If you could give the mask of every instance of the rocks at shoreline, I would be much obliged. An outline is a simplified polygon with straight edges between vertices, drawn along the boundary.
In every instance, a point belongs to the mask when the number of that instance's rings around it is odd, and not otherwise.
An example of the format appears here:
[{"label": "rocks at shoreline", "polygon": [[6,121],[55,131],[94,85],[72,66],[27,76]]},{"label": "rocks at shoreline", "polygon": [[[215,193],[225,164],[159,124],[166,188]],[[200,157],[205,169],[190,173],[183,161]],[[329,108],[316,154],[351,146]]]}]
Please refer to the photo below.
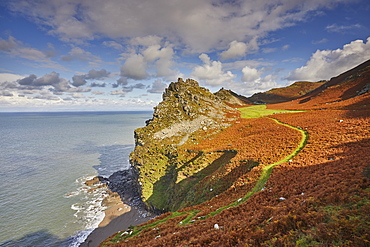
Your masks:
[{"label": "rocks at shoreline", "polygon": [[146,204],[142,201],[141,196],[141,189],[140,185],[138,181],[138,175],[134,168],[130,167],[129,169],[115,172],[107,179],[109,182],[108,186],[112,192],[118,193],[123,201],[129,205],[137,207],[141,209],[147,209]]},{"label": "rocks at shoreline", "polygon": [[85,184],[85,185],[90,186],[92,186],[102,182],[106,182],[107,181],[106,178],[105,178],[101,176],[96,176],[91,179],[86,181]]}]

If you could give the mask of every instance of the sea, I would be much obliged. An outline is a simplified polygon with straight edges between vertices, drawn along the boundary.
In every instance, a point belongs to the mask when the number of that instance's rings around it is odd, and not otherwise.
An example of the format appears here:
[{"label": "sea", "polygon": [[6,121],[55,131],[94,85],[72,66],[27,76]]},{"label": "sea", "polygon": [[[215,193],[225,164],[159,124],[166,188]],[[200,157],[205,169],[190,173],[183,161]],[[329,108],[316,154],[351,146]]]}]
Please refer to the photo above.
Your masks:
[{"label": "sea", "polygon": [[114,172],[129,168],[129,154],[134,148],[134,129],[145,126],[145,121],[151,118],[152,112],[29,112],[27,113],[0,113],[0,247],[11,247],[79,246],[104,217],[104,208],[101,203],[106,194],[103,189],[91,190],[84,182],[98,175],[108,177]]}]

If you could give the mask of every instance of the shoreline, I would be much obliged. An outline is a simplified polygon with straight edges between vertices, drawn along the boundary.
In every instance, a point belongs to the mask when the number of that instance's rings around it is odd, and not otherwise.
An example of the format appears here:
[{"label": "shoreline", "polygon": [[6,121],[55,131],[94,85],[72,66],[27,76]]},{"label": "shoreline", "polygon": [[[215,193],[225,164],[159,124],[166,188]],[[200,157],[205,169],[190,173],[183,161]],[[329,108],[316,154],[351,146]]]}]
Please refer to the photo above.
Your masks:
[{"label": "shoreline", "polygon": [[[128,206],[130,209],[127,211],[121,213],[120,215],[112,217],[106,215],[103,220],[99,225],[99,227],[94,229],[87,237],[84,242],[79,245],[81,247],[97,247],[103,241],[115,233],[121,231],[125,231],[131,226],[135,226],[148,221],[154,217],[150,216],[144,216],[136,207],[132,207]],[[112,211],[113,210],[117,212],[116,207],[112,207]],[[123,203],[121,205],[127,205]],[[109,212],[110,210],[105,211]]]},{"label": "shoreline", "polygon": [[[144,213],[137,207],[126,204],[121,198],[120,194],[116,192],[112,192],[111,188],[107,187],[107,191],[108,195],[102,202],[102,206],[107,207],[104,211],[104,216],[103,220],[99,223],[98,227],[93,230],[79,246],[82,247],[96,247],[103,241],[115,233],[121,231],[127,230],[131,226],[135,226],[140,224],[146,222],[154,217],[154,215],[146,211]],[[85,183],[88,185],[105,184],[99,177],[95,177]]]}]

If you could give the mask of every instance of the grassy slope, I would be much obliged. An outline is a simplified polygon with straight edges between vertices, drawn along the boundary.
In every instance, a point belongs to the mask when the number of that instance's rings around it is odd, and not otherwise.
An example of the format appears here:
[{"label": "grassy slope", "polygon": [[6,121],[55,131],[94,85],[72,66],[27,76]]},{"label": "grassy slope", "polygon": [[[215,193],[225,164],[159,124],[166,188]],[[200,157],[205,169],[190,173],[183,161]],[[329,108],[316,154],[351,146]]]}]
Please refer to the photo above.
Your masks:
[{"label": "grassy slope", "polygon": [[254,95],[248,98],[250,100],[254,102],[262,102],[270,104],[284,102],[299,98],[308,93],[314,90],[324,84],[324,82],[315,82],[299,81],[289,86],[280,88],[275,88],[270,90],[266,92],[254,94]]},{"label": "grassy slope", "polygon": [[283,110],[275,109],[267,109],[267,106],[265,105],[256,105],[252,106],[240,108],[239,109],[241,113],[241,117],[244,118],[257,118],[265,116],[274,114],[281,113],[298,112],[296,111]]}]

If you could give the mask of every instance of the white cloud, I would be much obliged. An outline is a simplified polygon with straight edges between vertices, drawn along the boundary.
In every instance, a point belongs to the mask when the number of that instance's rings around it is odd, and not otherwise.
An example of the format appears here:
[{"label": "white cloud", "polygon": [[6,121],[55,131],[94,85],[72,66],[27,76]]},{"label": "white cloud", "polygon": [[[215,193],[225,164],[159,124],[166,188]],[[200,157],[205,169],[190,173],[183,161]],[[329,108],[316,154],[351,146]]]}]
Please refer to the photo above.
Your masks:
[{"label": "white cloud", "polygon": [[310,43],[317,45],[315,44],[320,44],[328,42],[328,39],[327,38],[323,38],[323,39],[317,41],[313,41]]},{"label": "white cloud", "polygon": [[118,50],[122,50],[123,48],[124,47],[120,44],[114,41],[104,41],[103,44],[104,45],[108,47],[114,48],[114,49]]},{"label": "white cloud", "polygon": [[288,50],[290,47],[290,45],[284,45],[282,48],[282,50]]},{"label": "white cloud", "polygon": [[247,82],[253,82],[259,79],[262,73],[255,68],[251,68],[247,66],[245,66],[242,70],[243,75],[242,77],[242,81]]},{"label": "white cloud", "polygon": [[[86,84],[88,82],[85,80],[90,80],[103,79],[108,77],[111,73],[104,69],[98,70],[92,69],[86,74],[74,75],[72,78],[73,83],[71,84],[74,86],[78,87]],[[91,85],[97,86],[101,86],[104,84],[99,84],[95,83]]]},{"label": "white cloud", "polygon": [[123,77],[121,77],[115,82],[117,83],[112,84],[113,88],[116,88],[120,86],[120,85],[124,86],[128,85],[128,83],[127,78]]},{"label": "white cloud", "polygon": [[348,25],[342,25],[332,24],[327,26],[326,29],[329,32],[333,32],[342,33],[351,32],[355,29],[359,29],[363,28],[362,25],[358,24]]},{"label": "white cloud", "polygon": [[219,55],[221,55],[221,59],[224,60],[233,58],[237,57],[241,57],[245,55],[246,55],[247,49],[247,44],[243,43],[245,42],[240,42],[233,40],[229,45],[229,49],[225,51],[224,51]]},{"label": "white cloud", "polygon": [[145,60],[143,55],[139,54],[133,54],[128,58],[127,58],[124,64],[121,68],[121,76],[137,80],[142,80],[147,78],[148,76],[146,69],[147,69],[147,64]]},{"label": "white cloud", "polygon": [[369,59],[370,57],[370,36],[367,41],[359,40],[354,41],[348,44],[344,45],[342,49],[330,50],[318,50],[313,54],[308,62],[303,66],[295,70],[289,75],[287,79],[292,81],[299,80],[308,80],[312,81],[327,80],[334,76],[336,76],[343,72],[352,68]]},{"label": "white cloud", "polygon": [[110,74],[111,73],[104,69],[99,70],[91,69],[86,76],[86,79],[102,79],[107,78]]},{"label": "white cloud", "polygon": [[142,52],[142,53],[147,61],[150,62],[152,62],[160,58],[171,58],[173,54],[173,52],[172,48],[163,47],[162,50],[160,45],[152,45]]},{"label": "white cloud", "polygon": [[199,65],[194,68],[191,74],[192,76],[198,80],[206,81],[204,82],[208,85],[215,86],[223,85],[222,84],[230,81],[236,78],[236,75],[232,74],[232,72],[230,71],[224,72],[222,67],[222,63],[219,61],[211,61],[211,60],[208,55],[203,53],[198,57],[203,61],[204,65]]},{"label": "white cloud", "polygon": [[72,96],[74,98],[85,98],[85,96],[83,94],[79,93],[73,93]]},{"label": "white cloud", "polygon": [[149,36],[141,37],[136,37],[132,39],[131,39],[130,43],[131,45],[140,46],[144,46],[148,47],[151,46],[160,45],[162,38],[158,36],[154,35],[147,35]]},{"label": "white cloud", "polygon": [[[171,45],[167,42],[162,46],[159,44],[153,44],[159,42],[155,37],[150,37],[136,40],[135,45],[131,48],[139,53],[124,54],[120,54],[126,58],[125,62],[121,68],[121,76],[136,80],[142,80],[152,76],[153,77],[161,77],[170,80],[174,78],[174,76],[179,74],[179,72],[171,68],[174,66],[173,55],[174,57],[174,51]],[[152,44],[145,47],[143,44]]]},{"label": "white cloud", "polygon": [[92,91],[91,93],[95,95],[104,95],[105,93],[101,91]]},{"label": "white cloud", "polygon": [[276,48],[266,48],[262,49],[262,52],[265,53],[271,53],[276,51],[278,49]]},{"label": "white cloud", "polygon": [[111,95],[124,95],[127,93],[121,90],[115,90],[111,92]]},{"label": "white cloud", "polygon": [[259,46],[257,40],[257,36],[256,36],[249,41],[249,43],[239,42],[235,40],[231,42],[230,42],[228,50],[223,51],[220,55],[221,56],[221,60],[233,59],[234,58],[242,57],[246,55],[259,49]]},{"label": "white cloud", "polygon": [[64,92],[88,92],[92,89],[88,87],[84,88],[80,87],[73,87],[70,83],[70,81],[64,78],[60,77],[60,73],[52,72],[41,77],[37,77],[36,75],[32,74],[28,76],[24,77],[25,76],[19,77],[13,77],[14,79],[19,78],[14,81],[0,81],[0,90],[13,90],[16,92],[23,94],[36,94],[43,90],[47,90],[47,92],[53,92],[53,94],[61,94]]},{"label": "white cloud", "polygon": [[243,76],[242,77],[243,85],[248,88],[246,92],[253,93],[263,91],[276,87],[277,84],[273,75],[262,76],[263,72],[263,70],[257,70],[256,68],[252,68],[247,66],[242,69],[242,72]]},{"label": "white cloud", "polygon": [[86,76],[84,75],[74,75],[72,78],[73,83],[71,84],[78,87],[79,86],[85,85],[87,83],[86,78]]},{"label": "white cloud", "polygon": [[43,52],[34,48],[28,46],[24,44],[20,41],[11,36],[9,36],[8,40],[5,40],[0,38],[0,51],[10,55],[13,56],[18,57],[29,60],[38,64],[39,66],[49,68],[62,69],[64,70],[65,68],[51,60],[52,59],[49,58],[53,56],[50,50],[45,52]]},{"label": "white cloud", "polygon": [[170,68],[174,65],[173,61],[173,57],[174,53],[173,48],[169,46],[161,48],[161,46],[159,45],[151,45],[145,50],[144,50],[142,54],[143,54],[146,61],[150,63],[155,61],[156,76],[159,77],[170,77],[176,74],[178,73]]},{"label": "white cloud", "polygon": [[[66,5],[64,1],[56,0],[35,0],[27,1],[15,0],[8,4],[12,11],[25,15],[40,25],[49,28],[49,33],[56,35],[65,41],[84,41],[103,36],[113,39],[124,38],[134,39],[133,41],[148,46],[156,44],[159,36],[175,44],[180,44],[191,52],[207,52],[213,49],[220,50],[224,49],[226,45],[236,40],[247,44],[254,37],[263,37],[267,32],[274,31],[307,19],[308,15],[321,8],[329,7],[338,2],[344,2],[348,0],[328,0],[324,1],[314,0],[307,2],[287,0],[281,0],[277,3],[271,0],[249,1],[220,1],[196,0],[178,1],[171,3],[166,0],[160,0],[146,1],[139,4],[134,0],[112,0],[102,1],[98,0],[80,1],[70,0]],[[229,50],[223,57],[231,56],[233,52]],[[141,40],[134,40],[137,37],[148,37]]]},{"label": "white cloud", "polygon": [[16,74],[8,73],[0,73],[0,83],[3,82],[13,82],[22,78],[24,78],[24,76]]},{"label": "white cloud", "polygon": [[147,92],[152,93],[163,93],[165,88],[166,88],[167,85],[164,83],[159,79],[158,79],[154,81],[150,89],[147,90]]},{"label": "white cloud", "polygon": [[68,55],[63,56],[61,59],[68,62],[74,60],[79,60],[83,62],[87,61],[100,62],[101,62],[101,59],[97,56],[93,55],[93,54],[78,47],[74,47],[69,51]]}]

